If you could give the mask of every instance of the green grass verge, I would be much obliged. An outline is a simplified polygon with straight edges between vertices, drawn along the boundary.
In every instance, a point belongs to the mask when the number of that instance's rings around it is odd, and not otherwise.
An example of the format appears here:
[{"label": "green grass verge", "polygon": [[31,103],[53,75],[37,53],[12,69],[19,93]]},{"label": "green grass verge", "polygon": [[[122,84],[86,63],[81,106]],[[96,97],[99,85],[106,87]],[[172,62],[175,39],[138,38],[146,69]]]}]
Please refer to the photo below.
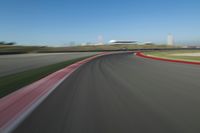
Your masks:
[{"label": "green grass verge", "polygon": [[157,51],[149,52],[145,52],[146,55],[149,55],[159,57],[170,59],[177,59],[187,61],[200,61],[200,56],[194,56],[196,57],[192,56],[177,56],[172,54],[176,54],[191,53],[200,53],[200,50],[176,50],[174,51]]},{"label": "green grass verge", "polygon": [[0,98],[1,98],[27,85],[44,77],[45,77],[50,74],[54,72],[72,64],[76,62],[80,61],[89,57],[91,57],[92,56],[89,56],[85,57],[79,58],[71,60],[70,60],[63,62],[62,62],[55,64],[42,67],[39,68],[26,71],[14,74],[2,77],[0,77]]}]

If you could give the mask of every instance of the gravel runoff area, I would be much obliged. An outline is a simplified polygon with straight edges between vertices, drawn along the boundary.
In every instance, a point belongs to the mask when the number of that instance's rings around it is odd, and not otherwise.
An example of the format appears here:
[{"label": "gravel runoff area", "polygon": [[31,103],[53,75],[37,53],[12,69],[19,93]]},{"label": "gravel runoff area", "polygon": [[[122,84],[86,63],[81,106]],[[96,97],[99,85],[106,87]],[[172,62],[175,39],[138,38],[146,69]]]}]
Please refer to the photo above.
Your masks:
[{"label": "gravel runoff area", "polygon": [[94,55],[98,53],[96,52],[78,52],[76,53],[54,53],[36,54],[29,54],[11,55],[1,55],[0,58],[0,77],[16,73],[32,69],[37,68],[44,66],[49,65],[56,63],[82,57],[87,56]]},{"label": "gravel runoff area", "polygon": [[183,53],[181,54],[170,54],[173,56],[192,56],[193,57],[200,56],[200,53]]},{"label": "gravel runoff area", "polygon": [[171,59],[180,60],[187,61],[196,62],[200,62],[200,50],[177,50],[173,51],[156,51],[148,52],[144,52],[145,55],[149,55],[150,56],[164,58]]}]

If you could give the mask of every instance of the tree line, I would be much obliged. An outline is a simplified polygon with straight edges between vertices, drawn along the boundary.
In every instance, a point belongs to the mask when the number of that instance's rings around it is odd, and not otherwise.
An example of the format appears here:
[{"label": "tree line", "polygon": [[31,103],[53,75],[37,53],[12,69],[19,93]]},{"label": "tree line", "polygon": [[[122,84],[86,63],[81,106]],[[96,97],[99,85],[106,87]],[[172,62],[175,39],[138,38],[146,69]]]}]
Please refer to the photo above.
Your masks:
[{"label": "tree line", "polygon": [[6,42],[2,41],[1,40],[0,45],[15,45],[17,43],[13,42]]}]

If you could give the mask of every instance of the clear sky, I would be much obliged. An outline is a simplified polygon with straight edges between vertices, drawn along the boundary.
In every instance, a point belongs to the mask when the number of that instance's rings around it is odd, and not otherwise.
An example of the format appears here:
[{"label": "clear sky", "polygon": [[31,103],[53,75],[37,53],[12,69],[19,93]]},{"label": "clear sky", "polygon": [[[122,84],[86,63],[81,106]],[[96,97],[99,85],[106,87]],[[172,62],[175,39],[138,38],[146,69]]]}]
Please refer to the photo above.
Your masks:
[{"label": "clear sky", "polygon": [[172,33],[177,41],[178,42],[185,42],[189,41],[200,42],[200,0],[0,0],[0,41],[13,41],[22,44],[65,44],[73,41],[78,43],[83,42],[95,42],[100,34],[102,35],[105,41],[116,39],[117,40],[127,40],[150,41],[160,43],[165,42],[167,34]]}]

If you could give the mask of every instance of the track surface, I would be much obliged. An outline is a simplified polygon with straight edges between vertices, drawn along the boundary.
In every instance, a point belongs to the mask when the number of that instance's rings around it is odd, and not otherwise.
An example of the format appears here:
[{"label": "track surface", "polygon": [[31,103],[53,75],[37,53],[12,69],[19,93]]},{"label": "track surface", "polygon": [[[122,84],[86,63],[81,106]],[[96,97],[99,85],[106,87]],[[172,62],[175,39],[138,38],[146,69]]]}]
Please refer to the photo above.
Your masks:
[{"label": "track surface", "polygon": [[137,57],[132,54],[121,54],[102,57],[84,65],[69,77],[15,130],[14,133],[199,133],[200,131],[200,125],[199,127],[200,117],[200,66],[171,63],[160,61],[154,61]]},{"label": "track surface", "polygon": [[48,65],[65,61],[72,59],[88,56],[96,54],[96,52],[83,52],[81,53],[61,53],[35,54],[28,54],[10,55],[1,55],[0,58],[0,78],[1,76],[5,76],[7,75],[32,69],[37,68]]}]

